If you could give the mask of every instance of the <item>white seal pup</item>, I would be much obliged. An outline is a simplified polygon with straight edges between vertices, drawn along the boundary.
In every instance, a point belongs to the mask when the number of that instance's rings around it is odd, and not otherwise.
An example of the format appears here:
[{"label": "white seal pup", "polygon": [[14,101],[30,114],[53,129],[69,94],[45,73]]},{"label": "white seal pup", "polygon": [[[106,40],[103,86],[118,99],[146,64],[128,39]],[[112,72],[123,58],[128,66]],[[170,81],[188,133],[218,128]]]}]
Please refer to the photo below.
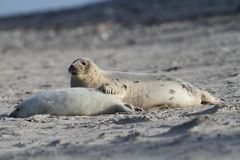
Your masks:
[{"label": "white seal pup", "polygon": [[31,116],[38,114],[45,114],[69,116],[78,115],[90,115],[109,114],[119,112],[134,112],[134,108],[132,105],[124,104],[120,99],[116,97],[111,95],[107,95],[101,92],[94,89],[80,88],[68,88],[64,89],[60,89],[49,91],[44,92],[31,97],[27,99],[18,105],[17,105],[15,110],[9,115],[12,117],[19,118],[23,118]]},{"label": "white seal pup", "polygon": [[159,74],[141,73],[122,72],[112,71],[106,71],[99,68],[91,59],[85,58],[80,58],[73,61],[73,63],[69,66],[68,70],[71,74],[71,87],[89,87],[99,89],[108,94],[113,94],[122,99],[125,103],[129,103],[141,108],[145,109],[149,109],[157,107],[181,107],[199,105],[202,103],[207,103],[216,104],[220,102],[220,100],[209,93],[198,88],[180,79],[171,76]]}]

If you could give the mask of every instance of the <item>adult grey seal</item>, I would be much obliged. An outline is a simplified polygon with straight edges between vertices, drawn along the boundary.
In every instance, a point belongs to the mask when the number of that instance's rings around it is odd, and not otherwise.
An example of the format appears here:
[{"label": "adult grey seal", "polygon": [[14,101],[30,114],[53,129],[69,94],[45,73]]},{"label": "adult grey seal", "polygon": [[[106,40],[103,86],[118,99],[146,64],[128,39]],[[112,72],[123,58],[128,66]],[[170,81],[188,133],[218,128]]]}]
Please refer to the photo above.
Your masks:
[{"label": "adult grey seal", "polygon": [[161,74],[139,73],[126,72],[110,71],[106,71],[99,68],[91,59],[87,58],[80,58],[73,61],[73,62],[68,69],[71,74],[71,87],[88,87],[95,88],[101,90],[105,93],[114,95],[122,99],[125,103],[129,103],[147,110],[152,108],[159,107],[181,107],[199,105],[202,103],[207,103],[216,104],[220,102],[219,98],[216,98],[206,91],[204,91],[194,86],[189,83],[177,78],[170,76]]}]

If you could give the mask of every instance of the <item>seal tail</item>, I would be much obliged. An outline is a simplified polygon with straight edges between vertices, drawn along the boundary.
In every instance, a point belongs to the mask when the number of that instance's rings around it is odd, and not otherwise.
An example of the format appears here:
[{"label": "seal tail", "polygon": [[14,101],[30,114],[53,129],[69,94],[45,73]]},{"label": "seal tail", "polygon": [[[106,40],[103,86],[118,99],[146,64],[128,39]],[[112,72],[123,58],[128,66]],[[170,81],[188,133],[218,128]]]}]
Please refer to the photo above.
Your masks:
[{"label": "seal tail", "polygon": [[219,104],[221,101],[219,98],[212,96],[209,92],[201,90],[201,93],[202,103],[208,103],[215,104]]}]

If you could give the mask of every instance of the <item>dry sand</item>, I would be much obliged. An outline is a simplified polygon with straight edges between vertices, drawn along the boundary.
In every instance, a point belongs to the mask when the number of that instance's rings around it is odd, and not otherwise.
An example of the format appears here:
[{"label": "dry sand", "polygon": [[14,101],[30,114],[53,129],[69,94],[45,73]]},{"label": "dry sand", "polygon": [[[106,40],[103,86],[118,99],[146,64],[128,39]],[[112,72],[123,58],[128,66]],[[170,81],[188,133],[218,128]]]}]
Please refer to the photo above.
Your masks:
[{"label": "dry sand", "polygon": [[[103,23],[96,25],[66,29],[62,28],[58,30],[50,29],[35,30],[18,27],[12,30],[0,30],[0,159],[58,159],[126,159],[161,159],[166,160],[197,159],[215,160],[239,159],[240,155],[240,42],[240,14],[236,13],[229,15],[225,15],[170,22],[164,22],[160,24],[146,25],[137,24],[129,27],[116,23]],[[105,69],[126,71],[155,72],[160,71],[183,79],[225,100],[226,105],[203,105],[195,107],[172,109],[167,109],[159,111],[127,115],[123,114],[95,116],[89,116],[59,117],[47,115],[39,115],[24,119],[15,119],[8,116],[18,101],[42,91],[69,86],[70,76],[67,72],[67,66],[77,57],[88,57],[94,59],[97,64]]]}]

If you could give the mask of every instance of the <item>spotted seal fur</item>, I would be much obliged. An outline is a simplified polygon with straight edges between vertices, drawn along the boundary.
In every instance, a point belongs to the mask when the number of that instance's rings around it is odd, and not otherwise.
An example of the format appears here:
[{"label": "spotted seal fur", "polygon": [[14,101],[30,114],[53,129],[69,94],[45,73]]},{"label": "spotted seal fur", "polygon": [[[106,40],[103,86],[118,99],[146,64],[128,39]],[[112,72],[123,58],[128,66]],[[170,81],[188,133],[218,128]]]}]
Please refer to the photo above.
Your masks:
[{"label": "spotted seal fur", "polygon": [[99,68],[91,59],[87,58],[80,58],[73,61],[73,62],[68,69],[71,74],[71,87],[90,87],[98,89],[102,91],[107,94],[112,94],[122,99],[125,103],[129,103],[135,106],[140,107],[144,109],[151,109],[151,108],[164,106],[171,107],[181,107],[199,105],[202,103],[207,103],[216,104],[220,102],[219,98],[214,97],[209,93],[198,88],[189,83],[177,78],[170,76],[162,74],[140,73],[125,72],[111,71],[106,71]]}]

